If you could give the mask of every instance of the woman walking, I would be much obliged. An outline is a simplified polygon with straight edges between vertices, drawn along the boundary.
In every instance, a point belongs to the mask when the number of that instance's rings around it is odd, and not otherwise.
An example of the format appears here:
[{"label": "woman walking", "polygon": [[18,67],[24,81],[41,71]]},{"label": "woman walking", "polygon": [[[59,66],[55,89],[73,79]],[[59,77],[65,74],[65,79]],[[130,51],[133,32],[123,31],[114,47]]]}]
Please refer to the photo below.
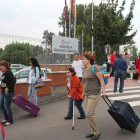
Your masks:
[{"label": "woman walking", "polygon": [[[35,87],[35,83],[36,83],[38,79],[40,74],[39,75],[40,71],[40,67],[37,60],[35,58],[31,58],[30,61],[30,63],[29,63],[31,67],[30,71],[29,69],[29,74],[27,80],[28,84],[29,82],[29,87],[28,92],[29,100],[33,102],[33,103],[37,105],[37,96],[36,92],[37,94],[37,89]],[[33,100],[32,98],[33,95]],[[34,98],[34,103],[33,101]]]},{"label": "woman walking", "polygon": [[136,62],[136,69],[137,69],[139,74],[138,79],[138,83],[140,83],[140,55]]},{"label": "woman walking", "polygon": [[63,118],[67,120],[68,119],[72,119],[73,113],[73,98],[72,98],[76,93],[75,104],[80,114],[80,117],[77,117],[77,119],[84,119],[86,118],[85,113],[83,109],[82,104],[83,100],[81,96],[82,96],[83,90],[84,90],[82,85],[74,69],[74,68],[71,67],[67,69],[67,79],[66,86],[68,90],[69,106],[69,108],[67,116]]},{"label": "woman walking", "polygon": [[103,78],[102,73],[99,67],[96,65],[93,66],[94,67],[95,75],[92,71],[92,66],[94,63],[94,59],[92,55],[90,54],[85,53],[83,56],[83,62],[82,60],[84,67],[85,65],[85,71],[83,77],[84,87],[84,91],[82,96],[83,100],[85,97],[87,111],[86,112],[86,116],[88,119],[91,131],[86,137],[86,138],[90,138],[91,136],[91,140],[96,140],[100,136],[100,132],[95,118],[95,109],[99,100],[101,95],[100,86],[101,86],[103,92],[103,96],[105,97],[107,96],[105,90],[105,86]]},{"label": "woman walking", "polygon": [[105,59],[107,66],[107,71],[109,74],[110,64],[110,53],[107,53],[107,55]]},{"label": "woman walking", "polygon": [[13,124],[13,117],[11,107],[12,98],[13,98],[15,93],[14,92],[14,85],[16,82],[15,76],[14,78],[12,71],[11,73],[11,68],[9,66],[8,62],[4,60],[0,62],[0,70],[2,71],[1,82],[1,89],[2,91],[0,97],[0,108],[4,116],[5,120],[4,120],[0,123],[4,125],[4,126],[8,126],[12,124]]},{"label": "woman walking", "polygon": [[113,66],[114,64],[116,51],[112,51],[110,58],[111,71],[110,76],[112,78],[114,78],[114,71]]}]

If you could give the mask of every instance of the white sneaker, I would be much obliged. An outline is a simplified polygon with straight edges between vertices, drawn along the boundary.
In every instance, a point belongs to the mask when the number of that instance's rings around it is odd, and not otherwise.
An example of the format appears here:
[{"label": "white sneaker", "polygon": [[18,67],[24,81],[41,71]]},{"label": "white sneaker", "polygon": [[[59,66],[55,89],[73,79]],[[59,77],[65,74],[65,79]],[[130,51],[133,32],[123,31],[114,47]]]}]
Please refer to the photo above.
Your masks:
[{"label": "white sneaker", "polygon": [[114,79],[116,77],[111,77],[111,79]]},{"label": "white sneaker", "polygon": [[140,83],[139,79],[137,82]]}]

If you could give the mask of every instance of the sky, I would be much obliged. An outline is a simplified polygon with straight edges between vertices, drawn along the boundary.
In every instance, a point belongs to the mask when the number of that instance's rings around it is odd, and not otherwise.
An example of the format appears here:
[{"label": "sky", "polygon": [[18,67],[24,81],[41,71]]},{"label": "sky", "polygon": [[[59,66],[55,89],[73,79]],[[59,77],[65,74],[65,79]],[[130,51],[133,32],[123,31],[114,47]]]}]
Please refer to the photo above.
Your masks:
[{"label": "sky", "polygon": [[[59,31],[63,31],[62,30],[58,25],[59,17],[60,17],[65,4],[65,0],[0,0],[0,32],[1,34],[5,34],[21,36],[36,38],[37,38],[41,39],[43,35],[43,31],[47,30],[53,32],[54,32],[57,36]],[[139,40],[140,34],[140,6],[140,0],[135,0],[136,2],[135,8],[134,11],[134,17],[132,20],[132,25],[134,25],[133,31],[131,33],[137,30],[137,34],[133,40],[137,43],[135,44],[137,47],[139,51],[140,49],[140,38]],[[130,6],[132,0],[126,0],[125,10],[124,11],[124,15],[128,14]],[[76,0],[77,5],[78,4],[88,4],[92,2],[92,0]],[[97,6],[100,2],[100,0],[93,0]],[[119,4],[121,4],[123,0],[119,0]],[[69,0],[67,0],[67,4],[69,5]]]}]

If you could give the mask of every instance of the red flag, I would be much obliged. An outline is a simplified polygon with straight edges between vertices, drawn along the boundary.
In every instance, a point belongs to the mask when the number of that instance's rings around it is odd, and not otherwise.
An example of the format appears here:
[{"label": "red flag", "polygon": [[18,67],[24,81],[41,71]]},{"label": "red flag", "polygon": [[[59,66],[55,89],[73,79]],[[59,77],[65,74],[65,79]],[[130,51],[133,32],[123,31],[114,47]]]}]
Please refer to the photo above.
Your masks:
[{"label": "red flag", "polygon": [[66,0],[65,1],[65,21],[67,21],[67,5]]}]

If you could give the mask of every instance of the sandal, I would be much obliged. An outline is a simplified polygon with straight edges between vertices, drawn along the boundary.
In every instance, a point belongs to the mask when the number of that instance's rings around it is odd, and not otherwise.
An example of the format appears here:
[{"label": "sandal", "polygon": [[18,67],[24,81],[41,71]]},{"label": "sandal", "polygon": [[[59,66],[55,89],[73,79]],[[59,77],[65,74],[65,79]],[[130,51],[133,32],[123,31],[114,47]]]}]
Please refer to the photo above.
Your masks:
[{"label": "sandal", "polygon": [[6,120],[4,120],[0,123],[3,124],[4,124],[8,121]]},{"label": "sandal", "polygon": [[3,125],[6,126],[8,126],[12,124],[12,123],[7,122]]}]

